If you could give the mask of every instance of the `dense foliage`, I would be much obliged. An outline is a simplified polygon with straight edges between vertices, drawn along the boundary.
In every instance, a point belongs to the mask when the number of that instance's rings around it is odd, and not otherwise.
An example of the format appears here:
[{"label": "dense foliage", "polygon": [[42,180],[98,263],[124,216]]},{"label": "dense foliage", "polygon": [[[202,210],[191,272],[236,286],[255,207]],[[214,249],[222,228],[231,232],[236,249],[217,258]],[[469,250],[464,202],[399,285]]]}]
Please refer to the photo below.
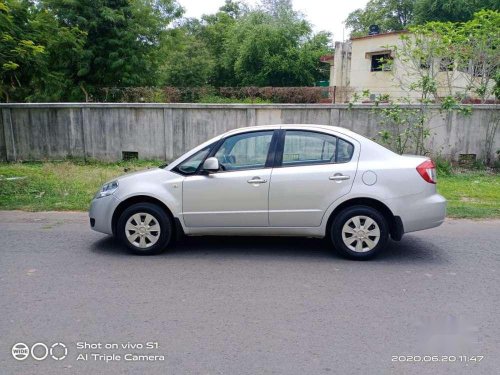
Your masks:
[{"label": "dense foliage", "polygon": [[317,81],[328,77],[328,72],[320,66],[319,57],[329,52],[329,35],[325,33],[314,34],[309,23],[303,15],[293,10],[290,0],[263,0],[260,5],[252,9],[243,3],[227,0],[216,14],[206,15],[199,19],[182,19],[183,8],[174,0],[0,0],[0,101],[54,101],[95,100],[105,88],[160,87],[166,86],[185,87],[208,86],[311,86]]},{"label": "dense foliage", "polygon": [[[122,89],[123,97],[147,88],[161,99],[170,97],[157,88],[230,87],[289,87],[312,86],[318,81],[328,79],[328,66],[319,62],[319,57],[332,52],[328,32],[313,33],[311,25],[303,15],[293,9],[291,0],[262,0],[258,6],[252,8],[242,1],[229,0],[214,14],[205,15],[199,19],[183,19],[183,8],[174,0],[0,0],[0,101],[90,101],[113,98]],[[430,21],[464,21],[472,19],[474,13],[481,9],[499,9],[500,2],[491,0],[370,0],[365,9],[354,10],[345,23],[357,34],[366,34],[369,25],[378,24],[382,31],[398,30]],[[500,75],[495,71],[487,74],[500,82]]]},{"label": "dense foliage", "polygon": [[346,26],[352,30],[353,35],[366,35],[370,25],[378,25],[381,31],[393,31],[405,29],[413,20],[414,8],[415,0],[370,0],[364,9],[358,9],[350,13],[346,21]]},{"label": "dense foliage", "polygon": [[369,26],[375,24],[379,26],[382,32],[402,30],[407,28],[411,25],[415,25],[424,24],[431,21],[452,22],[464,22],[472,19],[476,12],[487,9],[500,11],[500,2],[497,0],[370,0],[364,9],[358,9],[350,13],[346,20],[346,24],[352,31],[353,35],[366,35],[368,31]]}]

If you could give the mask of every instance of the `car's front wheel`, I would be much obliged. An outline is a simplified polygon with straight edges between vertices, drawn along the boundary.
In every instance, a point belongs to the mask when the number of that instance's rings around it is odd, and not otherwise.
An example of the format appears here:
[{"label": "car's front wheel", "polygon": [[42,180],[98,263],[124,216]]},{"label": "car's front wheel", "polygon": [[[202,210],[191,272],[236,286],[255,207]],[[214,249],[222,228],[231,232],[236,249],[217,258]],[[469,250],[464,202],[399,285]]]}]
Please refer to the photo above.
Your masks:
[{"label": "car's front wheel", "polygon": [[118,220],[117,229],[118,238],[135,254],[146,255],[151,255],[160,253],[164,251],[170,243],[172,238],[172,222],[170,218],[163,209],[152,203],[137,203],[125,209]]},{"label": "car's front wheel", "polygon": [[334,219],[331,226],[331,239],[337,251],[343,255],[353,259],[357,259],[361,260],[371,258],[384,248],[388,240],[388,225],[384,216],[374,208],[366,206],[352,206],[341,211]]}]

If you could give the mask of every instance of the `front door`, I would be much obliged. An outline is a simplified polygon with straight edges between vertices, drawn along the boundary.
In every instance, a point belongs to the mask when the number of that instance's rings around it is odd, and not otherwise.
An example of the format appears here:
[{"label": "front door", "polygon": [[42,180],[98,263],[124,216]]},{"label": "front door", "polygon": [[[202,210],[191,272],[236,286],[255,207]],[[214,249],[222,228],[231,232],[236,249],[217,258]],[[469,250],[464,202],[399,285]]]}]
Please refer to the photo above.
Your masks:
[{"label": "front door", "polygon": [[265,227],[269,226],[268,196],[272,169],[268,157],[274,132],[275,131],[256,131],[234,135],[227,137],[216,151],[214,156],[219,160],[221,170],[215,173],[187,176],[183,182],[183,216],[185,224],[189,227]]},{"label": "front door", "polygon": [[354,144],[344,139],[330,134],[313,131],[293,130],[286,130],[281,147],[282,151],[281,163],[274,168],[272,173],[269,200],[269,213],[270,227],[315,227],[319,226],[328,207],[336,200],[349,192],[352,186],[357,168],[357,159]]}]

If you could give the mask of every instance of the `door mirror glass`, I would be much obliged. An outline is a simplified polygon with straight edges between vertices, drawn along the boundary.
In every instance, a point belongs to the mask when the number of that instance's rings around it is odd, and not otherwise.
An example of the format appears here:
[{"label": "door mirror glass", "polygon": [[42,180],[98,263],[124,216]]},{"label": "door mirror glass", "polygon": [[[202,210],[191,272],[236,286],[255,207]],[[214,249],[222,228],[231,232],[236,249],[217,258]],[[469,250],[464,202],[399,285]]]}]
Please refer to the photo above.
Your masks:
[{"label": "door mirror glass", "polygon": [[215,172],[219,171],[220,167],[218,159],[214,157],[209,157],[211,158],[207,158],[203,164],[203,170],[207,171],[208,172]]}]

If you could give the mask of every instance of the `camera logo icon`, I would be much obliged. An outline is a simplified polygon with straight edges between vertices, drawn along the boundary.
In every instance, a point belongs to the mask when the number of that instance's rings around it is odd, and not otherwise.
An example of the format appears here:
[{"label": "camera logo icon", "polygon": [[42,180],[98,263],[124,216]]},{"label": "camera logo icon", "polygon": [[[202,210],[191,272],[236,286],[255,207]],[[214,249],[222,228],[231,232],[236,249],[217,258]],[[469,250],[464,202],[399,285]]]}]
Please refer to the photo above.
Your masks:
[{"label": "camera logo icon", "polygon": [[68,349],[66,345],[60,342],[56,342],[49,348],[46,344],[39,342],[34,344],[30,347],[24,343],[20,343],[13,345],[11,352],[13,357],[18,361],[22,361],[26,359],[31,353],[31,356],[34,360],[41,361],[45,359],[50,355],[51,359],[59,361],[67,357]]},{"label": "camera logo icon", "polygon": [[20,361],[24,360],[28,357],[30,353],[30,349],[29,348],[26,344],[22,343],[16,343],[12,348],[12,355],[16,360]]}]

